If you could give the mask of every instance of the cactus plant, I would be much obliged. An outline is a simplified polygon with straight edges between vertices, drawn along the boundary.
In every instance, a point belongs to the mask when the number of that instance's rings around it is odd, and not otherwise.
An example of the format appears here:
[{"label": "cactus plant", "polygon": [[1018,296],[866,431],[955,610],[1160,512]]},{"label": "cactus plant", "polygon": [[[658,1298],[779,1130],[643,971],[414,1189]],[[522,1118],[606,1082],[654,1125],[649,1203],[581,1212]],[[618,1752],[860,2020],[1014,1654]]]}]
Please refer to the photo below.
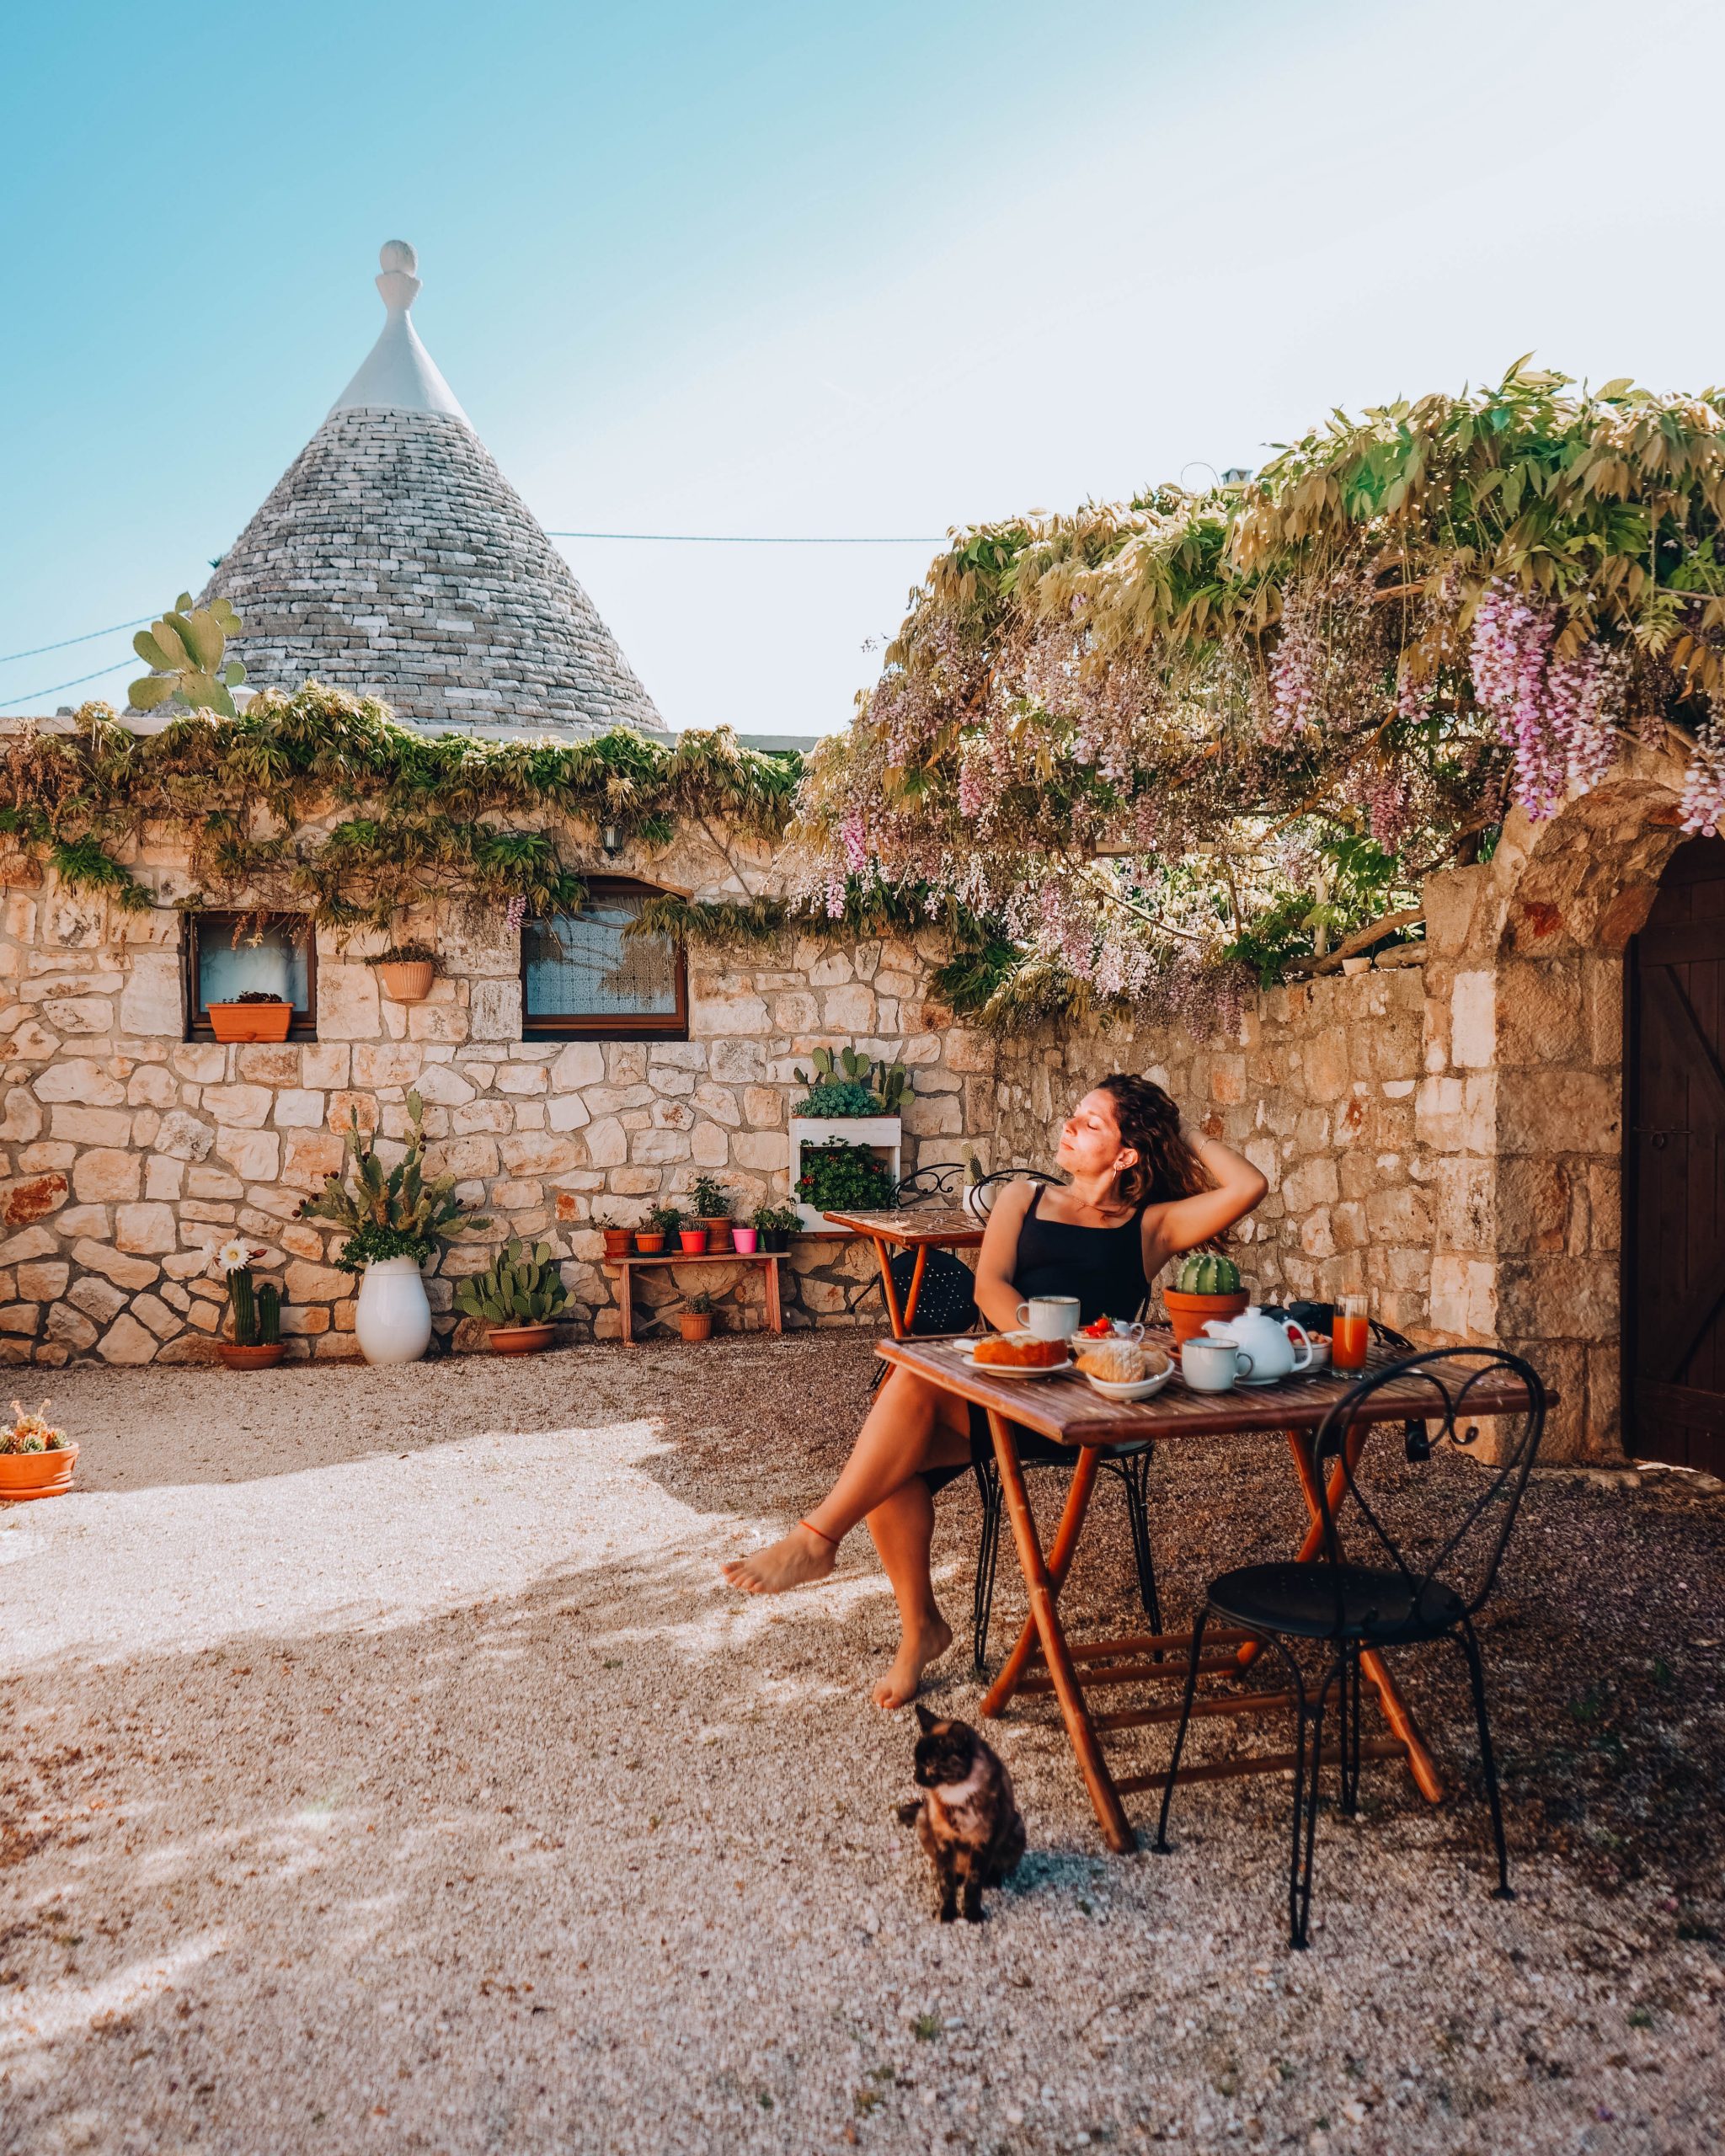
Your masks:
[{"label": "cactus plant", "polygon": [[228,1299],[233,1313],[235,1344],[248,1347],[259,1344],[258,1320],[253,1280],[248,1269],[241,1268],[230,1273],[227,1278]]},{"label": "cactus plant", "polygon": [[811,1054],[812,1073],[798,1067],[794,1073],[798,1081],[809,1087],[809,1097],[793,1111],[800,1116],[841,1118],[900,1113],[908,1084],[908,1074],[903,1064],[878,1062],[852,1049],[845,1048],[836,1059],[832,1051],[823,1046]]},{"label": "cactus plant", "polygon": [[280,1344],[280,1293],[274,1283],[265,1283],[257,1289],[256,1296],[259,1335],[259,1344],[267,1346]]},{"label": "cactus plant", "polygon": [[484,1273],[464,1280],[455,1292],[455,1306],[465,1315],[480,1320],[494,1327],[547,1324],[558,1317],[569,1300],[551,1245],[542,1241],[531,1250],[512,1237]]},{"label": "cactus plant", "polygon": [[190,593],[182,593],[171,610],[133,638],[134,651],[154,670],[131,684],[128,692],[132,707],[142,712],[175,701],[190,710],[208,709],[230,719],[236,715],[230,690],[245,681],[247,673],[241,661],[224,659],[226,642],[242,629],[242,621],[227,599],[216,599],[206,607],[195,606]]},{"label": "cactus plant", "polygon": [[1231,1295],[1238,1292],[1242,1282],[1237,1265],[1229,1257],[1211,1252],[1193,1252],[1180,1267],[1176,1290],[1182,1294]]}]

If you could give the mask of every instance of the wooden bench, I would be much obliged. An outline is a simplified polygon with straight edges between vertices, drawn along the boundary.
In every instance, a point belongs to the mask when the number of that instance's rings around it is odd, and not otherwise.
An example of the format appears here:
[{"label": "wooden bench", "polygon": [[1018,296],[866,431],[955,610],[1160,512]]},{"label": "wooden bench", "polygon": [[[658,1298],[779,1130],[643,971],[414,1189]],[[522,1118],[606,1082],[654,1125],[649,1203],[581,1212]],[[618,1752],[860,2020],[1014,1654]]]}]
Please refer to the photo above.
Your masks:
[{"label": "wooden bench", "polygon": [[633,1275],[638,1269],[724,1265],[764,1267],[765,1312],[767,1329],[776,1334],[783,1332],[778,1267],[788,1257],[788,1252],[757,1251],[747,1254],[733,1250],[718,1252],[633,1255],[603,1261],[605,1272],[618,1276],[622,1337],[625,1345],[641,1345],[634,1337]]}]

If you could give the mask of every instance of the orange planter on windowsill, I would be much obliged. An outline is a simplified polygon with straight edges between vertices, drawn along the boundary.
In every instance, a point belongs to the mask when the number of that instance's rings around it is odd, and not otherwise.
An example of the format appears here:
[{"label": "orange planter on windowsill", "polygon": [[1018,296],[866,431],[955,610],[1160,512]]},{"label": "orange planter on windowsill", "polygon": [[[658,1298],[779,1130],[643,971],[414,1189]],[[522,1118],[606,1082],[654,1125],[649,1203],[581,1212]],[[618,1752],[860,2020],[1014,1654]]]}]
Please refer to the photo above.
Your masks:
[{"label": "orange planter on windowsill", "polygon": [[293,1016],[293,1006],[284,1001],[277,1003],[211,1002],[205,1006],[216,1041],[224,1043],[275,1042],[286,1040]]}]

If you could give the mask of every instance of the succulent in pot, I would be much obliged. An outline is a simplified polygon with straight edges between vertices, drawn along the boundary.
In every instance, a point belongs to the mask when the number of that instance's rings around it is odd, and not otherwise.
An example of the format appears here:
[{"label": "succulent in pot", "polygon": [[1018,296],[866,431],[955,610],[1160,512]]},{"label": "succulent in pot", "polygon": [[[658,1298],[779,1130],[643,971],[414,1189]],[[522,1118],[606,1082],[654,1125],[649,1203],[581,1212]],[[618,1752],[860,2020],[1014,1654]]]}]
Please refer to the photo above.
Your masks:
[{"label": "succulent in pot", "polygon": [[635,1239],[634,1230],[627,1225],[618,1224],[607,1218],[601,1218],[595,1222],[603,1235],[605,1259],[613,1262],[629,1255]]},{"label": "succulent in pot", "polygon": [[222,1360],[230,1368],[270,1367],[280,1361],[285,1350],[280,1337],[280,1293],[275,1282],[255,1283],[252,1268],[268,1256],[264,1250],[249,1248],[242,1240],[234,1237],[212,1252],[212,1268],[223,1277],[233,1321],[233,1340],[217,1343]]},{"label": "succulent in pot", "polygon": [[487,1326],[489,1343],[493,1351],[505,1353],[536,1353],[552,1343],[557,1321],[565,1312],[569,1299],[551,1244],[542,1241],[531,1249],[512,1236],[484,1273],[465,1278],[455,1290],[454,1306],[466,1316],[479,1320]]},{"label": "succulent in pot", "polygon": [[758,1235],[761,1251],[771,1252],[782,1252],[788,1250],[790,1235],[801,1226],[800,1216],[793,1207],[763,1206],[756,1209],[752,1222]]},{"label": "succulent in pot", "polygon": [[1249,1299],[1236,1262],[1226,1256],[1210,1251],[1194,1251],[1179,1266],[1174,1287],[1164,1289],[1163,1298],[1177,1344],[1201,1334],[1207,1321],[1230,1319],[1246,1310]]},{"label": "succulent in pot", "polygon": [[662,1205],[650,1211],[643,1227],[635,1233],[636,1249],[644,1255],[656,1255],[665,1251],[668,1239],[679,1231],[682,1218],[681,1209],[674,1206]]},{"label": "succulent in pot", "polygon": [[0,1502],[26,1502],[65,1493],[71,1486],[78,1446],[47,1420],[48,1400],[33,1414],[14,1398],[13,1424],[0,1429]]},{"label": "succulent in pot", "polygon": [[724,1185],[713,1177],[703,1176],[697,1179],[691,1201],[692,1212],[708,1235],[707,1248],[711,1252],[723,1251],[731,1247],[732,1234],[729,1194]]},{"label": "succulent in pot", "polygon": [[[356,1337],[363,1356],[372,1364],[400,1364],[419,1359],[430,1342],[431,1317],[419,1267],[447,1241],[467,1228],[487,1228],[489,1219],[470,1214],[453,1195],[457,1179],[452,1174],[426,1179],[424,1171],[423,1102],[416,1090],[407,1094],[409,1137],[403,1157],[387,1171],[377,1155],[374,1137],[360,1134],[356,1111],[351,1114],[342,1170],[327,1178],[322,1193],[302,1203],[297,1217],[330,1219],[348,1232],[344,1248],[334,1262],[340,1268],[362,1274],[356,1311]],[[347,1185],[351,1169],[355,1187]]]},{"label": "succulent in pot", "polygon": [[408,942],[393,946],[367,958],[366,963],[376,969],[385,994],[398,1004],[422,1001],[429,993],[435,976],[436,953],[433,947],[422,942]]},{"label": "succulent in pot", "polygon": [[712,1295],[703,1292],[690,1296],[678,1314],[682,1338],[689,1343],[710,1338],[713,1327],[714,1303]]}]

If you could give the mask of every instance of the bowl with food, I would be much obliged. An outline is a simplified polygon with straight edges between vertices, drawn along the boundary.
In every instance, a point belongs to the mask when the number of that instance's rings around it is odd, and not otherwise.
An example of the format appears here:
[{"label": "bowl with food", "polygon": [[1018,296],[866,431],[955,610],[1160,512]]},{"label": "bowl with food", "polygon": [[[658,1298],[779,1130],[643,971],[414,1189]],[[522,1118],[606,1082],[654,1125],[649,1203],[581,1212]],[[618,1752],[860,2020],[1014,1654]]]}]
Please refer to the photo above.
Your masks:
[{"label": "bowl with food", "polygon": [[1130,1339],[1113,1338],[1084,1342],[1076,1359],[1077,1369],[1094,1390],[1103,1397],[1125,1403],[1154,1397],[1172,1378],[1174,1366],[1171,1358],[1154,1347],[1146,1348]]}]

